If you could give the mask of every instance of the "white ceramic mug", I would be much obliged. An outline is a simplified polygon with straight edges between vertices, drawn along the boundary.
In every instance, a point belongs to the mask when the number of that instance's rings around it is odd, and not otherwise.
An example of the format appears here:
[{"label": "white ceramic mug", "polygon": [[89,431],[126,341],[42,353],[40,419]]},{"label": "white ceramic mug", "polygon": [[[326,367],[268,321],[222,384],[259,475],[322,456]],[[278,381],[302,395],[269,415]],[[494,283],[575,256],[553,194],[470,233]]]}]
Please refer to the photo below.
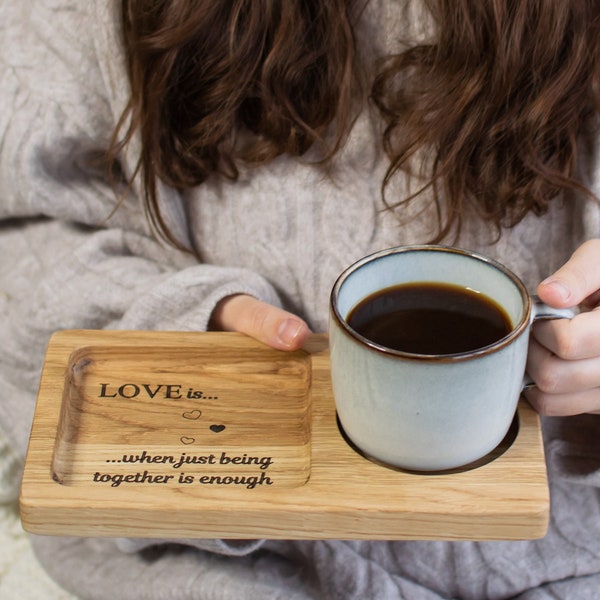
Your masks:
[{"label": "white ceramic mug", "polygon": [[[478,254],[444,246],[427,245],[390,248],[365,257],[353,264],[340,275],[332,289],[330,307],[330,351],[332,384],[339,421],[349,440],[367,456],[396,467],[421,471],[444,470],[465,466],[485,456],[497,447],[510,429],[523,386],[530,328],[534,318],[570,318],[574,313],[569,310],[557,310],[535,301],[517,276],[498,262]],[[502,307],[510,319],[511,330],[505,337],[483,348],[458,354],[436,355],[412,354],[383,347],[362,336],[347,324],[348,316],[357,303],[376,292],[401,284],[415,282],[435,282],[469,288],[486,295]]]}]

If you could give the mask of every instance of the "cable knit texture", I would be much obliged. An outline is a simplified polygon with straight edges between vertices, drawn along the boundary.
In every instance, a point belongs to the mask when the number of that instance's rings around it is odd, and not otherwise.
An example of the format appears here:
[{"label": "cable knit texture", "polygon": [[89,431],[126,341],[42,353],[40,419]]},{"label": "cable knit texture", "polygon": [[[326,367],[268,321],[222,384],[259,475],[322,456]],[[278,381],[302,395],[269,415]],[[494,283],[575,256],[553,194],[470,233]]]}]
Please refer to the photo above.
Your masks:
[{"label": "cable knit texture", "polygon": [[[159,200],[176,236],[197,250],[203,262],[155,241],[147,228],[136,187],[116,213],[114,196],[103,174],[89,167],[86,157],[104,148],[128,96],[114,2],[0,0],[0,316],[0,501],[15,501],[46,343],[54,330],[74,328],[204,330],[216,302],[232,293],[247,293],[303,315],[317,332],[326,330],[328,295],[335,276],[357,257],[388,246],[427,241],[433,232],[429,199],[411,207],[404,225],[382,207],[379,190],[387,162],[380,146],[381,122],[369,109],[360,116],[329,177],[308,162],[281,157],[262,169],[245,171],[237,183],[213,180],[184,194],[159,185]],[[597,598],[600,587],[600,416],[544,421],[552,499],[552,524],[545,540],[484,543],[296,541],[267,541],[244,544],[224,541],[143,540],[31,537],[34,550],[46,570],[68,593],[85,600],[248,599],[430,600],[443,598],[548,600]],[[495,243],[481,222],[467,225],[458,244],[497,258],[517,272],[531,289],[561,264],[583,240],[600,235],[600,212],[596,203],[572,197],[541,218],[529,217]],[[426,37],[429,23],[420,0],[372,0],[365,9],[357,36],[368,53],[391,52],[397,39]],[[582,144],[581,176],[599,192],[600,167],[594,139]],[[44,598],[68,598],[38,572],[30,577],[48,590]],[[138,140],[123,159],[124,171],[132,173]],[[411,185],[398,177],[390,193],[405,194]]]}]

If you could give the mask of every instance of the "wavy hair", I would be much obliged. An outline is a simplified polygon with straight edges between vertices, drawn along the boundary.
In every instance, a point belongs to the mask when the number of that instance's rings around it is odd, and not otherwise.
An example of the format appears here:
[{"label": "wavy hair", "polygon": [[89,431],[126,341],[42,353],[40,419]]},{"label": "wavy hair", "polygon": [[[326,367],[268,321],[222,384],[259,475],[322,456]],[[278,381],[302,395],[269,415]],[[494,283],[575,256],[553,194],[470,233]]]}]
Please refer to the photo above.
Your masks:
[{"label": "wavy hair", "polygon": [[[324,164],[339,148],[357,112],[360,84],[356,69],[352,8],[346,0],[233,0],[226,2],[211,0],[122,0],[123,36],[132,95],[114,133],[109,155],[113,162],[138,129],[141,136],[142,148],[138,166],[143,178],[147,216],[161,236],[176,245],[160,213],[156,195],[156,177],[175,188],[184,189],[198,185],[214,174],[233,179],[238,177],[240,164],[259,166],[284,153],[299,157],[313,147]],[[125,134],[118,138],[128,121]]]},{"label": "wavy hair", "polygon": [[391,161],[382,187],[400,170],[410,171],[422,148],[431,152],[422,159],[427,181],[413,197],[387,202],[396,209],[429,188],[438,207],[439,240],[454,228],[457,235],[463,216],[471,210],[493,224],[499,233],[503,226],[512,227],[529,213],[544,214],[549,202],[565,190],[587,191],[578,180],[578,138],[600,110],[600,3],[596,0],[565,2],[561,0],[427,0],[427,4],[437,25],[437,38],[433,44],[417,45],[387,59],[373,84],[373,98],[387,124],[382,141]]},{"label": "wavy hair", "polygon": [[[365,0],[230,0],[122,0],[123,36],[131,88],[131,99],[115,130],[109,154],[113,163],[138,129],[143,142],[138,167],[143,180],[147,216],[160,235],[175,243],[159,211],[156,195],[156,178],[180,190],[196,186],[212,175],[237,179],[241,165],[261,165],[284,153],[302,157],[311,147],[324,164],[334,157],[348,133],[369,92],[385,124],[382,143],[391,163],[381,186],[387,207],[397,211],[429,189],[438,209],[438,241],[453,231],[457,236],[464,216],[473,211],[498,229],[514,226],[528,213],[543,214],[551,201],[566,190],[587,191],[577,179],[578,138],[600,109],[600,2],[596,0],[485,0],[424,0],[436,26],[433,42],[409,46],[383,60],[368,82],[353,33]],[[389,183],[399,171],[414,174],[418,169],[425,182],[410,198],[388,198]]]}]

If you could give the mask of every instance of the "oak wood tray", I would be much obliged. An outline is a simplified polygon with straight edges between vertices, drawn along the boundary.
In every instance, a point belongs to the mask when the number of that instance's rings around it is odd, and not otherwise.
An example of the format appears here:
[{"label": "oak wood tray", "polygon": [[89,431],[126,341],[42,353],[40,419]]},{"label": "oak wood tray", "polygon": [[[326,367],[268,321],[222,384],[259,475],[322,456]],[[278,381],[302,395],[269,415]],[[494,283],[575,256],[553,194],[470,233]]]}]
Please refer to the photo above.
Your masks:
[{"label": "oak wood tray", "polygon": [[549,495],[539,418],[525,402],[520,403],[513,431],[495,452],[473,465],[450,472],[425,474],[400,471],[374,462],[361,455],[345,439],[338,426],[329,376],[329,361],[326,335],[312,335],[304,350],[288,353],[273,350],[240,334],[72,330],[55,333],[48,345],[23,477],[20,500],[21,520],[26,531],[49,535],[204,538],[389,539],[487,540],[492,539],[531,539],[545,536],[549,515]]}]

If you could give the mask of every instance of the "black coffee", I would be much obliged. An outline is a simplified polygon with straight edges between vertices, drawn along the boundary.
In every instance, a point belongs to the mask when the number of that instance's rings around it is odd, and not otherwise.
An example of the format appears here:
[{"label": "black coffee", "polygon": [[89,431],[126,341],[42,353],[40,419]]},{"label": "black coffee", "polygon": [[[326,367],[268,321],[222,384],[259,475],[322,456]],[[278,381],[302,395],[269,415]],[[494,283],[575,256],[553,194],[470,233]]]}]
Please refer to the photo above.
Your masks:
[{"label": "black coffee", "polygon": [[353,329],[366,338],[384,347],[412,353],[428,355],[445,355],[471,351],[490,345],[506,336],[512,329],[509,317],[501,307],[490,298],[466,288],[443,283],[420,282],[399,285],[382,290],[361,301],[349,314],[348,323]]}]

